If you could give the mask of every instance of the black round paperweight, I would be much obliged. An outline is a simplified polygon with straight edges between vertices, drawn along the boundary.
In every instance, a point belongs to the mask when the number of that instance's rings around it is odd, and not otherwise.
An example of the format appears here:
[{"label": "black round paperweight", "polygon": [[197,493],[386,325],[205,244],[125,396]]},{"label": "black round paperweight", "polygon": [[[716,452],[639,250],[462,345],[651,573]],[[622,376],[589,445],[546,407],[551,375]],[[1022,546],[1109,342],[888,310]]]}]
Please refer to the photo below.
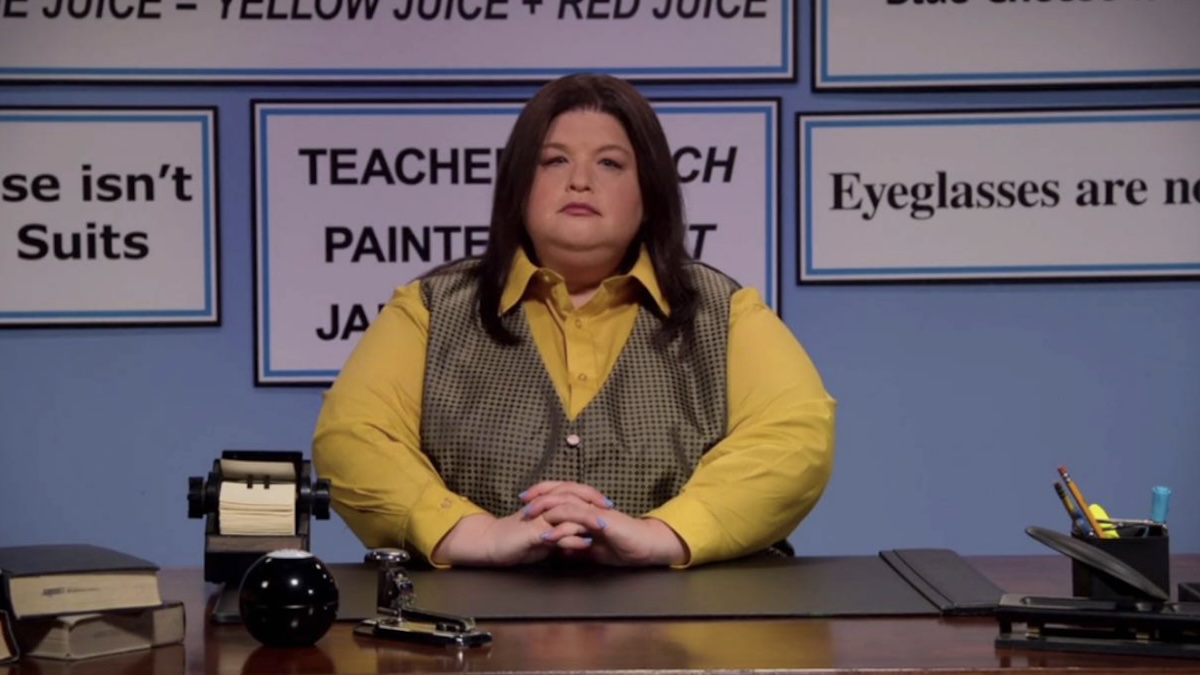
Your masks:
[{"label": "black round paperweight", "polygon": [[239,594],[239,610],[243,623],[252,636],[266,646],[287,647],[309,646],[320,639],[328,630],[336,618],[339,600],[338,589],[331,573],[322,561],[307,551],[285,549],[267,553],[249,568],[243,578]]}]

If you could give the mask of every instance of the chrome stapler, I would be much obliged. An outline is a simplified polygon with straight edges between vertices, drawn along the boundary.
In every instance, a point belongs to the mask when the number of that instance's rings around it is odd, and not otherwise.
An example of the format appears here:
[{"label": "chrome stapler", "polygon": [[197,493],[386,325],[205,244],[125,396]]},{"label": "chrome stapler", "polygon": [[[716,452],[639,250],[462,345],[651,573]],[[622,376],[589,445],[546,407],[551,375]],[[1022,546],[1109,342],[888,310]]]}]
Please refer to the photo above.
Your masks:
[{"label": "chrome stapler", "polygon": [[488,632],[476,630],[474,618],[437,612],[415,606],[415,591],[413,582],[402,565],[410,560],[409,553],[400,549],[382,548],[368,551],[363,560],[378,565],[376,610],[379,616],[361,621],[355,628],[355,633],[394,640],[459,647],[471,647],[491,643],[492,635]]}]

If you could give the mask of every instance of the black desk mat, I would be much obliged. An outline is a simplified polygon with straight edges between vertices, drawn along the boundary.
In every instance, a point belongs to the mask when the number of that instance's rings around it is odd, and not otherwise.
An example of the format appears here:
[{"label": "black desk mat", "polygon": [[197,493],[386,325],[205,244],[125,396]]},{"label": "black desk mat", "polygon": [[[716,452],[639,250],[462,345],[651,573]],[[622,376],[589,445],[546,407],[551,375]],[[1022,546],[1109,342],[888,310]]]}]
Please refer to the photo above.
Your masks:
[{"label": "black desk mat", "polygon": [[[879,556],[789,557],[761,557],[712,564],[684,570],[583,567],[541,567],[506,569],[409,569],[416,591],[416,605],[430,610],[474,617],[478,620],[610,619],[645,618],[729,618],[938,615],[940,610],[900,576]],[[338,620],[358,620],[375,616],[376,572],[372,565],[330,563],[340,594]],[[224,589],[214,609],[212,620],[219,623],[238,622],[237,589]]]}]

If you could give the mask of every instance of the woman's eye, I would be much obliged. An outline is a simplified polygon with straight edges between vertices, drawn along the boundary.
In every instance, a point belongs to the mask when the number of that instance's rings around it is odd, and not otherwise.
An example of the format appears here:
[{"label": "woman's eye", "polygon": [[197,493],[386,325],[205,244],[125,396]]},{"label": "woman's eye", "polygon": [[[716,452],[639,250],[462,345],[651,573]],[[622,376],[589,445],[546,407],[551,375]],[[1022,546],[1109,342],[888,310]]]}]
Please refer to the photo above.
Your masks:
[{"label": "woman's eye", "polygon": [[612,168],[619,169],[623,168],[623,164],[614,159],[610,158],[605,158],[600,161],[601,165]]},{"label": "woman's eye", "polygon": [[566,162],[566,158],[562,156],[551,156],[543,158],[542,163],[543,166],[549,166],[558,164],[562,164]]}]

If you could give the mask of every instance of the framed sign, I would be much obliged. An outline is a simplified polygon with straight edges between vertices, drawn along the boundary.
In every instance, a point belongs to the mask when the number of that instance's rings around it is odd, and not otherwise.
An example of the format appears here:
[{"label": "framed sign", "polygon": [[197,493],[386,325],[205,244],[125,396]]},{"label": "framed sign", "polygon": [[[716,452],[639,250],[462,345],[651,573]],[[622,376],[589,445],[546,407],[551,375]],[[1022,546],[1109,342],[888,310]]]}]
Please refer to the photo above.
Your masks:
[{"label": "framed sign", "polygon": [[216,110],[212,108],[0,108],[0,289],[0,325],[135,324],[218,324]]},{"label": "framed sign", "polygon": [[544,81],[574,71],[601,71],[633,80],[796,81],[795,8],[792,0],[210,0],[9,0],[0,2],[0,80],[63,81],[88,80],[111,81]]},{"label": "framed sign", "polygon": [[[258,102],[254,105],[255,155],[257,346],[256,382],[263,384],[320,384],[333,380],[359,337],[393,291],[439,263],[484,252],[488,237],[487,225],[498,155],[521,108],[520,102],[459,102],[345,103]],[[755,286],[772,306],[778,305],[778,100],[720,101],[661,101],[654,104],[667,133],[683,185],[692,255],[725,271],[745,285]]]},{"label": "framed sign", "polygon": [[802,114],[797,116],[799,281],[805,282],[966,279],[1182,277],[1200,273],[1200,108],[1192,107],[912,113],[846,115]]},{"label": "framed sign", "polygon": [[1159,83],[1200,83],[1200,41],[1195,36],[1200,23],[1200,3],[1191,0],[892,0],[813,0],[813,86],[814,90],[1074,85],[1140,85]]}]

